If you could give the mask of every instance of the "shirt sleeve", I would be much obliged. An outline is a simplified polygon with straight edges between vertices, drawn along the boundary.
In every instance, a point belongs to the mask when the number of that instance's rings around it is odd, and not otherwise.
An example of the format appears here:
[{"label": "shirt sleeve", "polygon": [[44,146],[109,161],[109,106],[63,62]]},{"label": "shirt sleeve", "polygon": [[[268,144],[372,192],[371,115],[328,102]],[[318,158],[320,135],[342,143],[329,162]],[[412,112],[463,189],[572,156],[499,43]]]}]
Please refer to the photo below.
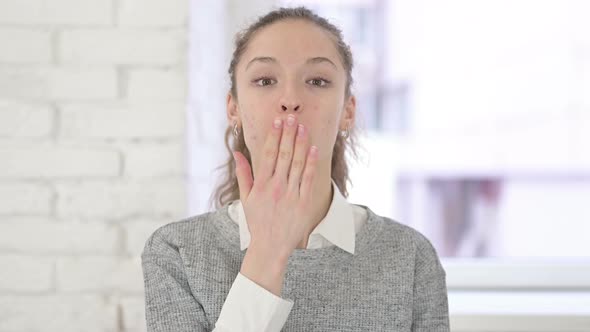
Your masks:
[{"label": "shirt sleeve", "polygon": [[446,273],[434,248],[431,243],[427,238],[420,234],[420,241],[418,241],[416,257],[414,293],[412,332],[450,332],[449,314],[446,281]]},{"label": "shirt sleeve", "polygon": [[284,325],[293,306],[293,301],[279,297],[251,280],[239,272],[225,301],[218,319],[216,325],[214,332],[237,331],[247,332],[252,331],[279,332]]},{"label": "shirt sleeve", "polygon": [[148,332],[203,332],[211,330],[202,306],[192,294],[177,246],[164,238],[159,229],[147,241],[141,256],[145,291],[146,324]]}]

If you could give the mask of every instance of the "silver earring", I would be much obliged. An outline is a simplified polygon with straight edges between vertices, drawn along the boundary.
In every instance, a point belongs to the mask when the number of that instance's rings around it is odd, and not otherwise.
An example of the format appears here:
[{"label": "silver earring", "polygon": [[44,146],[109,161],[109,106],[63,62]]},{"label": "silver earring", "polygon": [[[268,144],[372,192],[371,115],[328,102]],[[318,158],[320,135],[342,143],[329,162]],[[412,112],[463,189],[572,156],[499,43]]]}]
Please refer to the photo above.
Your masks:
[{"label": "silver earring", "polygon": [[340,131],[340,135],[345,141],[349,136],[350,134],[348,126],[345,130]]},{"label": "silver earring", "polygon": [[239,137],[238,123],[236,122],[233,128],[233,135],[237,140]]}]

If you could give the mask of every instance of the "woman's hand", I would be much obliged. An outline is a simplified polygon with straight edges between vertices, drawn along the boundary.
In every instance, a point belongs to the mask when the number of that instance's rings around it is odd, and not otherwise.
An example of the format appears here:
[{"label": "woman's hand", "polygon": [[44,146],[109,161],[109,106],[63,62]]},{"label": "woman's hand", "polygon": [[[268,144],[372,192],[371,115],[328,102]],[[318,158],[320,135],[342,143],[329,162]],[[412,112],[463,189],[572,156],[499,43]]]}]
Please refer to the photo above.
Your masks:
[{"label": "woman's hand", "polygon": [[287,259],[303,238],[305,229],[309,224],[313,188],[312,184],[317,164],[317,147],[308,148],[309,142],[309,136],[306,129],[302,124],[298,124],[295,115],[289,115],[286,122],[277,117],[278,122],[273,123],[273,127],[266,139],[259,166],[253,180],[251,168],[246,158],[239,152],[233,152],[236,159],[236,173],[240,190],[240,199],[244,208],[248,226],[251,236],[251,244],[267,247],[282,258]]}]

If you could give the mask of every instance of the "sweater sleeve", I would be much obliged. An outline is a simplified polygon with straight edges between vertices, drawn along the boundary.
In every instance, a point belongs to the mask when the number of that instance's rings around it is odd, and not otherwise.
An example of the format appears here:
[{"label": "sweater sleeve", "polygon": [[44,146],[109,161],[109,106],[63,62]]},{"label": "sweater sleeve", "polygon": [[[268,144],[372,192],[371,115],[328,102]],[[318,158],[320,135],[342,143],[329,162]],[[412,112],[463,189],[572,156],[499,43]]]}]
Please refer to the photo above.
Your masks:
[{"label": "sweater sleeve", "polygon": [[161,229],[154,232],[147,241],[142,254],[142,265],[144,278],[146,321],[148,332],[179,332],[186,331],[196,332],[207,331],[218,332],[241,331],[280,331],[286,321],[294,301],[278,297],[239,273],[227,297],[217,322],[213,330],[205,316],[204,309],[191,292],[179,251],[177,246],[164,239]]},{"label": "sweater sleeve", "polygon": [[450,332],[449,314],[446,283],[446,273],[434,248],[429,240],[424,235],[420,234],[417,246],[415,272],[412,332]]},{"label": "sweater sleeve", "polygon": [[189,331],[193,332],[210,331],[203,308],[191,293],[181,257],[177,247],[164,239],[159,228],[147,241],[141,256],[144,281],[147,332],[176,332]]}]

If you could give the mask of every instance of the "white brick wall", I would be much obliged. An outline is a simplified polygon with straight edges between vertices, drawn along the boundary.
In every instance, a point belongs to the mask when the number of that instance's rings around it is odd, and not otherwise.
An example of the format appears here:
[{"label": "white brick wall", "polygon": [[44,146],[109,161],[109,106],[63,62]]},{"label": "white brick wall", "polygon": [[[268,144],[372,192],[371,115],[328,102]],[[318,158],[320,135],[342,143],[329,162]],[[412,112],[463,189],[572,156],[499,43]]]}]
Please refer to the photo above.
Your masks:
[{"label": "white brick wall", "polygon": [[5,63],[29,63],[33,64],[40,63],[49,63],[51,60],[51,33],[39,28],[33,29],[8,28],[0,30],[0,45],[3,45],[0,55],[0,62]]},{"label": "white brick wall", "polygon": [[11,102],[7,100],[0,100],[0,139],[9,138],[45,138],[51,134],[53,129],[54,112],[49,105],[41,104],[28,104],[15,102]]},{"label": "white brick wall", "polygon": [[140,255],[147,238],[157,227],[187,216],[185,131],[188,43],[188,0],[0,0],[0,331],[114,331],[145,331],[143,284]]},{"label": "white brick wall", "polygon": [[123,239],[123,234],[118,227],[102,222],[90,222],[86,223],[75,221],[56,222],[40,218],[32,220],[10,220],[2,225],[2,233],[0,233],[0,251],[12,253],[41,255],[54,254],[58,255],[81,254],[119,254]]},{"label": "white brick wall", "polygon": [[[1,4],[0,17],[0,23],[5,24],[16,24],[30,26],[34,26],[43,25],[47,27],[51,27],[60,25],[77,26],[99,26],[110,25],[114,22],[113,11],[115,0],[3,0]],[[138,12],[142,8],[138,6],[134,9]]]},{"label": "white brick wall", "polygon": [[173,32],[154,29],[138,28],[136,29],[80,29],[63,32],[60,36],[59,59],[65,63],[108,64],[151,65],[177,65],[181,57],[179,51],[183,44],[183,30]]},{"label": "white brick wall", "polygon": [[0,180],[2,184],[0,187],[0,213],[3,219],[7,216],[19,216],[23,215],[30,216],[41,216],[52,214],[54,196],[52,187],[45,183],[30,181],[17,181],[13,182]]},{"label": "white brick wall", "polygon": [[41,100],[47,102],[69,100],[112,100],[117,98],[118,89],[120,84],[117,80],[117,73],[115,68],[91,68],[68,66],[14,66],[0,65],[0,99],[15,99],[29,101]]},{"label": "white brick wall", "polygon": [[184,99],[186,92],[186,82],[184,70],[171,70],[149,69],[139,69],[137,70],[130,70],[129,75],[128,88],[127,92],[130,99],[135,100],[173,100]]},{"label": "white brick wall", "polygon": [[[119,25],[124,26],[159,27],[183,27],[187,25],[186,15],[189,3],[183,0],[171,0],[167,1],[153,0],[119,0],[118,21]],[[137,8],[143,8],[139,12]]]},{"label": "white brick wall", "polygon": [[52,290],[52,276],[53,264],[50,259],[42,257],[33,257],[22,255],[2,255],[0,258],[0,291],[8,293],[12,292],[27,293],[31,293],[46,292]]},{"label": "white brick wall", "polygon": [[114,292],[125,294],[141,294],[143,290],[143,280],[140,261],[140,258],[98,257],[88,255],[81,257],[64,257],[57,259],[56,270],[56,287],[58,291],[66,293],[73,292],[103,292],[107,293]]},{"label": "white brick wall", "polygon": [[117,152],[104,149],[86,149],[81,147],[77,148],[46,146],[42,144],[20,144],[14,143],[10,148],[0,148],[0,160],[4,160],[0,165],[0,178],[7,178],[11,179],[22,178],[35,178],[39,179],[51,177],[61,178],[66,177],[87,177],[98,176],[111,177],[119,174],[120,157]]},{"label": "white brick wall", "polygon": [[36,296],[3,295],[0,299],[0,310],[3,314],[0,324],[0,331],[66,331],[111,332],[121,331],[118,325],[118,321],[121,314],[119,310],[119,301],[99,294],[40,294]]},{"label": "white brick wall", "polygon": [[142,138],[146,139],[161,138],[169,138],[182,139],[184,122],[183,108],[181,104],[171,103],[144,103],[137,105],[114,106],[100,105],[67,105],[60,108],[61,118],[60,130],[59,134],[61,138],[74,139],[87,138],[110,139],[108,138],[123,139]]}]

